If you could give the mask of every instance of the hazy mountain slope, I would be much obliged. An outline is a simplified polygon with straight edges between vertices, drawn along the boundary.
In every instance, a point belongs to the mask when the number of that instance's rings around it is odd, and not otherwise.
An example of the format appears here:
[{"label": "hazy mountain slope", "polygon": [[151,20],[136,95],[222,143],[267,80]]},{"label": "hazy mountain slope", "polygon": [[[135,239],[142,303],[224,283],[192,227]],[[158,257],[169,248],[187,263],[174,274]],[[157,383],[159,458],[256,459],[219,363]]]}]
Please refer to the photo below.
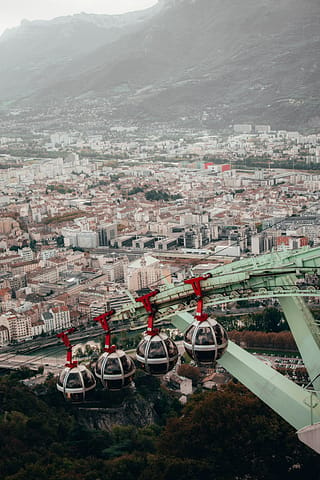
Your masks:
[{"label": "hazy mountain slope", "polygon": [[10,99],[25,96],[45,86],[55,79],[60,78],[65,67],[77,58],[82,58],[96,50],[99,46],[108,44],[118,39],[123,35],[140,28],[141,24],[155,12],[155,7],[142,11],[129,13],[121,15],[110,15],[78,14],[70,16],[56,18],[50,21],[23,21],[20,26],[6,31],[0,38],[0,99]]},{"label": "hazy mountain slope", "polygon": [[89,97],[107,99],[115,118],[133,118],[145,121],[161,121],[174,120],[220,126],[239,121],[267,121],[280,126],[318,123],[319,98],[320,6],[319,0],[225,0],[169,0],[160,3],[162,7],[139,28],[132,32],[128,31],[118,39],[80,57],[65,64],[53,79],[48,76],[40,89],[36,89],[31,100],[40,103],[75,98],[77,102]]}]

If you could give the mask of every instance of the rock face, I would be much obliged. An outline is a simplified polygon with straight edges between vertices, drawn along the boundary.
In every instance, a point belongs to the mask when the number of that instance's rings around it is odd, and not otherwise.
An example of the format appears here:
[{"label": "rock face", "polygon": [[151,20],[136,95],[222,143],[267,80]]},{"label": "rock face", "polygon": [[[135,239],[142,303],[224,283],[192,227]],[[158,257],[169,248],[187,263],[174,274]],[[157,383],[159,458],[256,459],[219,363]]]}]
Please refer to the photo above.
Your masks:
[{"label": "rock face", "polygon": [[[144,122],[171,122],[217,127],[241,122],[270,123],[276,128],[296,128],[308,125],[313,126],[319,118],[320,57],[320,4],[318,0],[200,0],[163,0],[147,15],[140,19],[132,18],[125,25],[117,20],[114,24],[103,22],[70,22],[62,29],[63,35],[52,35],[49,21],[47,40],[42,26],[41,37],[34,37],[31,23],[28,27],[28,36],[10,35],[0,41],[0,100],[6,101],[19,100],[18,105],[68,105],[105,107],[108,118]],[[80,28],[88,31],[96,43],[84,43]],[[43,44],[48,46],[43,53]]]},{"label": "rock face", "polygon": [[111,431],[115,425],[122,425],[120,426],[132,425],[139,428],[156,423],[158,419],[158,416],[153,408],[153,404],[141,398],[137,399],[132,399],[124,401],[122,405],[116,408],[79,408],[79,422],[90,429]]}]

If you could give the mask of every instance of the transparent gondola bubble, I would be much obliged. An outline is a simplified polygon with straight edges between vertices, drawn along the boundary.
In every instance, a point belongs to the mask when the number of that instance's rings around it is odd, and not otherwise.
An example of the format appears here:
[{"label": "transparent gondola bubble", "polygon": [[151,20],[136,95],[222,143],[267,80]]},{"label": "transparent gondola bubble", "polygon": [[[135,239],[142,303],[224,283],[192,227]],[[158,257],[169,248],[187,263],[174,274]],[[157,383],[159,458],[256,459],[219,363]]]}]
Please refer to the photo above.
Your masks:
[{"label": "transparent gondola bubble", "polygon": [[74,332],[74,327],[64,332],[59,333],[57,337],[61,339],[67,348],[67,361],[65,367],[61,372],[58,378],[56,386],[58,391],[62,392],[66,400],[73,402],[82,402],[86,399],[86,393],[94,389],[96,385],[96,381],[93,374],[85,365],[81,365],[76,361],[72,361],[72,347],[68,335]]},{"label": "transparent gondola bubble", "polygon": [[189,356],[194,360],[197,365],[214,366],[216,361],[222,356],[226,349],[228,344],[228,339],[225,329],[218,323],[214,317],[210,316],[203,311],[204,304],[203,299],[203,295],[202,282],[208,281],[212,276],[210,272],[199,277],[193,277],[184,281],[185,284],[191,285],[197,300],[197,304],[194,321],[187,329],[184,336],[184,347]]},{"label": "transparent gondola bubble", "polygon": [[178,359],[178,348],[171,338],[165,333],[154,327],[154,319],[156,311],[156,306],[151,303],[151,297],[153,297],[160,292],[156,290],[135,299],[138,302],[142,302],[148,314],[148,322],[147,331],[143,334],[143,338],[138,345],[136,351],[136,360],[139,366],[146,372],[152,375],[163,375],[173,369]]},{"label": "transparent gondola bubble", "polygon": [[222,325],[218,323],[214,317],[209,317],[202,321],[195,320],[187,329],[184,336],[184,348],[191,358],[195,361],[197,365],[214,365],[217,360],[221,358],[228,346],[228,339],[227,334]]},{"label": "transparent gondola bubble", "polygon": [[106,333],[104,351],[97,361],[95,367],[95,374],[105,388],[111,391],[120,390],[125,387],[131,386],[135,371],[135,365],[133,359],[122,350],[117,348],[115,345],[111,345],[111,330],[107,321],[115,312],[112,310],[93,319],[99,322]]},{"label": "transparent gondola bubble", "polygon": [[57,386],[58,391],[62,392],[66,400],[69,400],[73,402],[84,402],[87,393],[96,387],[96,381],[91,371],[84,365],[80,364],[75,366],[66,366],[62,371],[59,376],[56,386]]},{"label": "transparent gondola bubble", "polygon": [[142,369],[148,373],[154,375],[163,375],[173,369],[178,359],[178,349],[176,345],[167,334],[153,331],[153,335],[146,331],[136,350],[136,358],[137,362]]},{"label": "transparent gondola bubble", "polygon": [[112,352],[104,352],[97,360],[95,368],[95,374],[105,388],[112,391],[119,390],[132,384],[133,378],[135,371],[135,366],[131,357],[122,350],[117,349]]}]

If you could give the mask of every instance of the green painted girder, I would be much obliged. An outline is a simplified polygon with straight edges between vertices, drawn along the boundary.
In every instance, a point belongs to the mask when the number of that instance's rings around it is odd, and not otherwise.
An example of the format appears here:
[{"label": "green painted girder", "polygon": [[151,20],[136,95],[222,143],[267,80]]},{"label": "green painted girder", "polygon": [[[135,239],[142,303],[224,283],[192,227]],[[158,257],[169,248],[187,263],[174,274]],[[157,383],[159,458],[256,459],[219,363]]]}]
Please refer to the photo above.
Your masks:
[{"label": "green painted girder", "polygon": [[238,261],[216,267],[214,270],[217,274],[221,274],[233,272],[241,270],[266,270],[275,268],[278,269],[282,269],[285,267],[314,267],[319,268],[320,247],[311,248],[309,247],[304,247],[297,250],[283,250],[262,255],[242,259]]},{"label": "green painted girder", "polygon": [[[309,425],[320,422],[320,403],[316,394],[320,389],[320,329],[302,298],[306,296],[319,297],[320,291],[316,289],[306,289],[297,282],[307,274],[320,274],[320,247],[312,249],[305,248],[294,251],[283,251],[245,259],[218,267],[210,271],[212,277],[202,282],[205,305],[218,305],[239,300],[277,297],[281,305],[312,382],[313,391],[302,388],[232,342],[230,342],[226,351],[218,362],[262,400],[298,430]],[[182,283],[178,285],[161,286],[154,300],[157,310],[156,320],[170,319],[170,323],[183,332],[193,320],[193,316],[187,311],[194,310],[196,302],[191,285]],[[146,323],[146,313],[143,306],[134,300],[112,317],[112,322],[126,322],[133,325]],[[320,446],[311,445],[316,451]]]},{"label": "green painted girder", "polygon": [[[279,252],[259,257],[241,260],[233,263],[218,267],[210,271],[212,277],[202,282],[205,304],[210,305],[215,305],[247,299],[256,299],[278,297],[285,295],[296,296],[320,296],[320,291],[315,289],[306,289],[300,285],[285,284],[282,279],[283,276],[294,274],[300,278],[307,274],[318,274],[320,270],[320,248],[313,249],[302,249],[296,252]],[[182,283],[178,285],[167,285],[159,287],[160,292],[155,298],[154,302],[158,309],[157,319],[163,319],[168,318],[178,311],[192,309],[195,303],[194,295],[191,285]],[[146,313],[142,304],[132,301],[112,317],[113,322],[121,322],[130,320],[134,322],[141,318],[146,318]]]},{"label": "green painted girder", "polygon": [[[284,296],[279,299],[288,322],[312,382],[313,390],[299,386],[229,340],[227,350],[217,362],[222,366],[285,420],[296,429],[299,439],[320,454],[320,432],[319,371],[320,357],[319,342],[320,344],[319,328],[315,323],[312,315],[301,297]],[[183,332],[194,319],[192,315],[187,312],[179,312],[172,317],[172,324]],[[297,278],[293,275],[280,277],[285,285],[295,284]]]},{"label": "green painted girder", "polygon": [[[320,397],[320,329],[312,314],[301,297],[290,296],[277,297],[284,313],[289,326],[305,365],[312,383],[314,390],[317,391]],[[282,277],[283,282],[287,284],[296,282],[296,279],[294,275],[290,275],[286,277]]]},{"label": "green painted girder", "polygon": [[277,413],[297,430],[306,426],[320,421],[320,405],[318,401],[311,398],[314,394],[313,392],[306,390],[296,384],[237,345],[230,341],[227,350],[221,358],[218,363],[222,366]]},{"label": "green painted girder", "polygon": [[[277,298],[281,305],[312,382],[313,391],[302,388],[232,342],[230,342],[226,351],[218,362],[262,400],[298,430],[314,423],[320,423],[320,403],[316,394],[320,389],[320,333],[319,328],[303,300],[305,296],[320,297],[319,289],[307,289],[297,281],[308,274],[320,274],[320,247],[311,249],[305,248],[294,251],[282,251],[245,259],[218,267],[210,271],[212,277],[202,282],[205,305],[217,305],[244,299]],[[195,309],[196,301],[191,285],[182,283],[178,285],[166,285],[160,287],[160,291],[153,300],[157,310],[156,322],[168,318],[174,326],[183,332],[194,319],[188,311]],[[113,323],[137,325],[146,324],[146,313],[143,305],[133,300],[111,318]]]},{"label": "green painted girder", "polygon": [[[299,386],[251,354],[247,352],[233,342],[229,341],[227,350],[217,362],[242,383],[297,430],[306,426],[320,421],[320,403],[314,397],[314,393]],[[182,312],[175,315],[171,320],[173,325],[183,332],[194,320],[193,316],[186,312]]]}]

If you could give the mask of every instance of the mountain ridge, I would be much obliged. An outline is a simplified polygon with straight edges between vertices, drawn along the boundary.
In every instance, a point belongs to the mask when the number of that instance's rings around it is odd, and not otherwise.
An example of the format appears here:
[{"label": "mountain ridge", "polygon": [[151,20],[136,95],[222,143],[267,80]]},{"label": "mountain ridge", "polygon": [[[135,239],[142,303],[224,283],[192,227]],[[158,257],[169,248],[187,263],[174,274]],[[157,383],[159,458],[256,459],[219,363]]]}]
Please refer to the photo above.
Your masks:
[{"label": "mountain ridge", "polygon": [[[306,0],[302,6],[299,0],[243,0],[239,3],[232,0],[161,0],[150,14],[132,28],[122,30],[120,35],[66,62],[61,62],[53,75],[41,78],[32,92],[19,91],[24,104],[36,103],[40,105],[82,101],[105,102],[111,118],[138,120],[142,122],[164,122],[168,121],[217,127],[244,121],[268,122],[294,128],[300,125],[313,126],[319,124],[319,62],[320,38],[318,26],[320,22],[320,6],[318,0]],[[0,91],[3,91],[3,74],[0,80]]]}]

